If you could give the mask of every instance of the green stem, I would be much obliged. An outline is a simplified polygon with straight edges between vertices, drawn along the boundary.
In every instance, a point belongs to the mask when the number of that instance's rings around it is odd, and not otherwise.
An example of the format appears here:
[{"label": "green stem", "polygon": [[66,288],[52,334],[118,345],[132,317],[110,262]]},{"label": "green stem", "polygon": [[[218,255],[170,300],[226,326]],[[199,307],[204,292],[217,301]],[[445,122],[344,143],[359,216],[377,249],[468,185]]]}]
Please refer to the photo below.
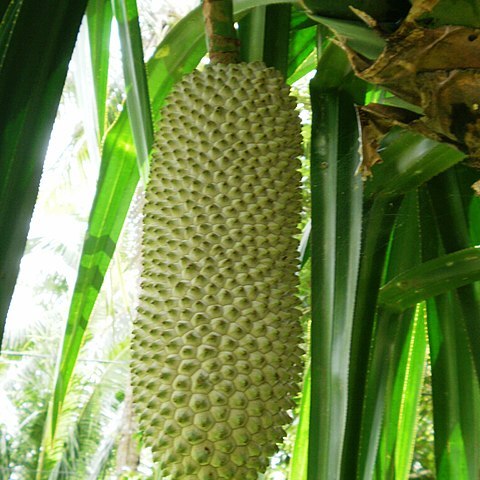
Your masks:
[{"label": "green stem", "polygon": [[208,49],[211,63],[225,63],[223,64],[236,63],[239,61],[239,45],[234,27],[233,12],[233,5],[232,0],[204,0],[203,5],[203,11]]}]

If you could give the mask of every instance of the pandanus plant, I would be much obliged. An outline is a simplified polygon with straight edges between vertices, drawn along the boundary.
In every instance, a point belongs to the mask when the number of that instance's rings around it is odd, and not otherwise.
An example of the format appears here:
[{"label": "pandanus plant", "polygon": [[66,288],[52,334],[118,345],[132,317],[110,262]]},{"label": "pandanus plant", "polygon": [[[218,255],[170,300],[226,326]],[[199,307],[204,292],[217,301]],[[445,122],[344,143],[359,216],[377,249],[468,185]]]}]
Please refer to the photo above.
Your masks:
[{"label": "pandanus plant", "polygon": [[[242,62],[261,61],[279,71],[290,84],[317,69],[310,83],[312,118],[308,156],[311,176],[311,229],[305,227],[301,266],[311,265],[311,319],[294,451],[290,463],[290,479],[332,480],[409,478],[426,357],[431,363],[436,478],[477,479],[480,465],[477,446],[480,439],[480,293],[476,281],[480,279],[480,206],[478,180],[480,6],[473,0],[419,0],[412,2],[336,2],[316,0],[283,3],[267,0],[234,0]],[[108,67],[108,43],[112,14],[110,2],[91,0],[86,8],[102,149],[99,178],[60,355],[44,444],[53,436],[87,325],[137,184],[147,182],[154,127],[162,117],[161,109],[174,84],[179,83],[166,108],[176,110],[178,92],[186,89],[184,76],[193,70],[206,53],[201,8],[193,10],[170,30],[144,68],[135,0],[112,1],[122,40],[128,105],[109,129],[105,128],[105,96]],[[79,23],[86,6],[84,2],[12,1],[2,7],[0,80],[2,100],[0,211],[1,236],[0,251],[0,315],[6,315],[34,203],[43,156]],[[190,183],[203,182],[216,188],[215,176],[244,185],[251,180],[231,163],[210,165],[202,143],[188,153],[202,173]],[[196,244],[170,242],[161,236],[170,253],[162,249],[160,268],[167,255],[176,255],[178,264],[196,252]],[[142,431],[150,439],[161,422],[162,411],[176,418],[161,402],[156,413],[142,417]],[[278,207],[288,187],[280,178],[291,165],[280,160],[268,174],[277,178]],[[154,156],[152,172],[165,169],[172,175],[169,152],[162,146]],[[230,151],[233,132],[207,122],[198,129],[215,128],[224,145]],[[179,117],[173,132],[179,143],[191,125],[191,118]],[[153,302],[166,306],[165,275],[158,275],[159,301],[146,285]],[[155,134],[157,139],[169,139],[172,114],[160,122]],[[204,468],[205,478],[235,478],[229,469]],[[297,124],[283,125],[275,147],[296,134]],[[255,69],[238,70],[239,90],[256,75]],[[234,457],[240,468],[253,454],[245,436],[246,447]],[[167,323],[180,336],[185,320],[170,313]],[[185,449],[184,465],[214,461],[207,455],[195,461],[192,450]],[[159,201],[169,214],[180,207],[179,200],[162,197]],[[266,110],[258,109],[259,127],[270,123]],[[184,278],[173,297],[180,300],[187,287]],[[250,195],[247,203],[256,213],[261,201]],[[192,74],[194,88],[203,87],[201,74]],[[166,190],[165,180],[156,181],[157,195]],[[159,322],[154,335],[170,335]],[[154,357],[155,341],[142,343]],[[236,201],[223,191],[226,209]],[[223,310],[216,324],[232,321]],[[258,279],[267,290],[271,276]],[[224,239],[232,237],[225,220]],[[220,335],[217,349],[229,343]],[[235,85],[225,82],[236,96]],[[182,187],[175,193],[183,201]]]}]

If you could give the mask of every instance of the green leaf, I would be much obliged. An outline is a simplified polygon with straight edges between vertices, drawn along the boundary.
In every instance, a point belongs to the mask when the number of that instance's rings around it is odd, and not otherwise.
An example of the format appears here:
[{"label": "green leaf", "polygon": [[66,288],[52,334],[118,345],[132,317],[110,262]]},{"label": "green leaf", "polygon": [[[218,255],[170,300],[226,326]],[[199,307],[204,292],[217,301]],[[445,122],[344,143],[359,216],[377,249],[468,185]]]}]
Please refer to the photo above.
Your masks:
[{"label": "green leaf", "polygon": [[[465,337],[458,320],[461,315],[458,302],[452,294],[447,294],[428,301],[428,326],[432,364],[432,382],[435,437],[435,451],[437,479],[474,479],[478,472],[478,456],[475,452],[478,441],[478,428],[479,400],[478,385],[471,361],[465,353]],[[469,476],[469,463],[473,460],[476,465],[470,470],[473,475]]]},{"label": "green leaf", "polygon": [[402,310],[412,306],[423,300],[449,291],[468,284],[480,279],[480,246],[466,249],[450,254],[444,255],[410,269],[394,278],[380,290],[379,303],[396,310]]},{"label": "green leaf", "polygon": [[[420,400],[424,376],[426,353],[426,324],[425,306],[423,303],[417,306],[414,320],[408,333],[408,340],[404,345],[399,362],[399,374],[395,374],[392,398],[388,408],[389,415],[392,421],[385,421],[379,451],[382,458],[393,458],[393,464],[389,471],[395,470],[394,478],[407,478],[410,471],[416,434],[417,418],[417,411]],[[386,476],[380,475],[379,480]]]},{"label": "green leaf", "polygon": [[472,243],[479,245],[480,243],[480,197],[474,196],[470,203],[469,210],[469,214],[470,234]]},{"label": "green leaf", "polygon": [[[459,479],[475,478],[479,468],[478,446],[480,431],[478,427],[480,419],[480,393],[478,385],[478,377],[473,366],[475,358],[474,351],[468,347],[469,341],[464,317],[466,310],[459,291],[446,294],[427,300],[428,333],[432,368],[432,381],[435,439],[435,456],[438,479],[460,478]],[[444,211],[456,211],[458,215],[452,220],[447,214],[446,219],[451,228],[461,226],[464,220],[461,205],[454,206],[459,199],[455,192],[453,175],[445,175],[422,193],[422,241],[425,261],[434,258],[443,248],[441,240],[446,238],[445,234],[441,236],[439,227],[444,222],[438,222],[435,213],[435,203],[440,194],[439,188],[446,190],[442,193],[452,197],[453,205],[443,205]],[[456,233],[448,239],[448,244],[454,243]]]},{"label": "green leaf", "polygon": [[328,65],[328,68],[317,68],[317,72],[315,81],[320,85],[323,90],[330,89],[334,90],[343,88],[345,84],[347,76],[351,73],[351,67],[345,52],[337,45],[331,42],[328,42],[321,55],[321,61],[322,65]]},{"label": "green leaf", "polygon": [[297,81],[302,78],[315,69],[317,64],[317,60],[315,51],[312,51],[308,57],[287,77],[287,83],[291,85]]},{"label": "green leaf", "polygon": [[303,377],[303,386],[299,411],[298,416],[298,423],[296,431],[294,448],[289,471],[289,480],[307,480],[308,466],[309,423],[310,410],[311,388],[311,372],[309,364]]},{"label": "green leaf", "polygon": [[291,23],[292,9],[291,5],[268,5],[265,13],[266,17],[265,28],[264,62],[268,66],[274,67],[282,73],[284,77],[287,77],[287,73],[289,69],[291,59],[289,55],[290,45],[290,27]]},{"label": "green leaf", "polygon": [[480,28],[480,7],[477,0],[455,0],[454,2],[451,0],[440,0],[435,6],[432,11],[424,15],[421,20],[426,22],[429,26],[452,25],[456,25],[467,26],[476,28]]},{"label": "green leaf", "polygon": [[300,259],[300,268],[302,269],[307,262],[311,257],[311,219],[309,219],[302,233],[302,236],[299,247]]},{"label": "green leaf", "polygon": [[[364,433],[375,441],[360,446],[360,462],[363,457],[367,460],[364,467],[359,467],[359,473],[365,469],[365,474],[360,478],[371,478],[372,472],[377,479],[394,478],[407,478],[410,468],[415,438],[416,414],[423,378],[426,350],[426,342],[424,309],[422,305],[396,315],[378,308],[377,321],[377,328],[372,337],[371,361],[367,375],[367,393],[363,422],[368,419],[365,413],[373,410],[375,421],[371,430],[367,423]],[[398,213],[396,223],[392,234],[385,277],[388,279],[418,263],[420,259],[420,250],[417,246],[420,242],[417,193],[413,192],[406,196]],[[371,381],[373,375],[379,375],[380,381]],[[383,417],[379,415],[379,406],[383,406]],[[405,252],[405,245],[410,245],[409,249]],[[376,447],[377,438],[379,440],[377,452]],[[371,400],[367,399],[370,392]]]},{"label": "green leaf", "polygon": [[299,11],[292,11],[291,5],[270,5],[254,8],[239,21],[239,35],[242,61],[249,61],[262,60],[269,66],[273,66],[283,73],[290,84],[314,69],[317,63],[314,51],[316,43],[315,34],[316,28],[309,23],[305,28],[304,23],[309,20],[304,13]]},{"label": "green leaf", "polygon": [[317,63],[315,50],[316,48],[316,26],[308,26],[304,27],[300,21],[308,19],[304,14],[297,11],[292,12],[292,26],[290,34],[289,47],[289,61],[287,77],[292,77],[311,56],[314,69]]},{"label": "green leaf", "polygon": [[21,0],[5,2],[4,3],[2,14],[2,19],[0,31],[0,69],[3,69],[4,63],[13,34],[14,34],[17,20],[19,14],[23,3]]},{"label": "green leaf", "polygon": [[421,185],[428,180],[451,167],[465,158],[465,154],[446,144],[439,143],[420,135],[397,127],[391,130],[381,142],[380,154],[382,158],[382,163],[373,166],[371,179],[367,180],[366,191],[367,196],[379,194],[389,197],[400,195]]},{"label": "green leaf", "polygon": [[239,21],[239,35],[241,60],[245,62],[263,61],[264,53],[265,26],[266,14],[266,6],[258,6],[252,10]]},{"label": "green leaf", "polygon": [[126,101],[136,152],[137,164],[143,184],[146,185],[149,171],[148,164],[150,148],[153,142],[153,127],[146,73],[143,57],[143,50],[136,0],[112,0],[115,17],[118,23],[122,54],[127,97]]},{"label": "green leaf", "polygon": [[340,478],[340,467],[347,408],[349,354],[359,261],[362,218],[362,181],[355,173],[358,162],[358,128],[352,97],[340,88],[331,90],[331,84],[341,86],[345,73],[342,68],[334,81],[323,74],[338,58],[334,55],[322,55],[317,70],[318,74],[311,82],[312,118],[311,155],[312,223],[311,254],[312,264],[311,387],[311,405],[308,471],[309,478]]},{"label": "green leaf", "polygon": [[[416,393],[415,399],[418,400],[419,385],[408,385],[406,392],[401,388],[408,374],[408,355],[417,337],[416,332],[415,309],[410,309],[399,314],[379,309],[375,318],[375,323],[370,342],[370,358],[366,376],[365,398],[363,402],[362,423],[358,456],[358,478],[371,479],[375,470],[380,473],[378,478],[387,478],[386,473],[391,469],[395,469],[395,452],[396,428],[392,428],[392,424],[398,420],[400,406],[407,400],[403,395]],[[396,223],[392,234],[385,274],[387,279],[419,262],[421,252],[414,246],[419,245],[419,230],[417,194],[414,192],[405,198],[398,213]],[[425,335],[422,343],[418,343],[415,355],[422,360],[422,367],[425,354]],[[378,454],[379,439],[383,440],[382,445],[385,455]],[[421,384],[422,376],[414,379]],[[405,245],[410,245],[409,251],[405,252]],[[412,444],[415,436],[410,431]],[[411,443],[407,447],[410,454]]]},{"label": "green leaf", "polygon": [[75,1],[67,0],[62,2],[47,0],[40,2],[36,0],[11,1],[0,24],[0,101],[1,107],[0,122],[0,279],[2,287],[0,291],[0,341],[3,334],[3,326],[18,273],[20,260],[24,250],[30,221],[38,191],[39,181],[45,154],[80,22],[86,6],[86,0]]},{"label": "green leaf", "polygon": [[360,451],[359,479],[375,478],[381,480],[388,478],[408,478],[415,439],[416,414],[423,378],[426,348],[424,309],[421,305],[415,313],[410,310],[401,314],[392,314],[384,311],[379,314],[378,331],[375,335],[375,352],[372,359],[372,369],[369,373],[370,387],[367,391],[366,405],[363,420],[367,422],[370,417],[370,422],[365,423],[362,438],[364,443]]},{"label": "green leaf", "polygon": [[377,303],[378,292],[382,279],[385,261],[388,251],[389,240],[400,203],[400,198],[388,200],[380,197],[371,202],[365,202],[364,206],[363,223],[362,250],[353,324],[351,348],[351,361],[349,367],[349,399],[344,450],[342,460],[342,480],[348,480],[356,478],[361,426],[366,380],[368,374],[369,354],[374,328],[374,322]]},{"label": "green leaf", "polygon": [[[106,90],[103,93],[104,97],[103,100],[97,96],[98,91],[97,80],[102,80],[102,78],[98,79],[94,73],[96,68],[100,69],[102,67],[93,63],[95,61],[101,61],[105,59],[93,58],[93,52],[89,37],[91,36],[87,25],[84,23],[80,29],[77,40],[75,49],[72,57],[72,61],[75,66],[71,72],[73,81],[74,91],[76,102],[81,113],[85,141],[87,148],[87,155],[96,163],[100,161],[101,141],[101,136],[99,118],[99,112],[103,111],[103,116],[105,112]],[[109,58],[107,55],[107,70],[106,74],[108,74],[108,62]]]},{"label": "green leaf", "polygon": [[396,22],[406,15],[410,7],[409,0],[328,0],[302,0],[306,7],[316,14],[336,18],[355,20],[357,18],[350,8],[352,6],[367,13],[378,21],[383,22],[389,21]]},{"label": "green leaf", "polygon": [[109,55],[111,24],[113,15],[112,10],[112,5],[110,0],[89,0],[87,7],[87,21],[90,44],[92,69],[93,73],[97,114],[99,141],[103,138],[107,125],[106,111],[107,95],[107,87],[109,64]]},{"label": "green leaf", "polygon": [[[431,180],[428,185],[428,190],[442,245],[448,254],[472,246],[472,240],[468,223],[467,199],[472,197],[468,178],[459,175],[459,168],[453,168]],[[477,375],[480,379],[480,346],[478,340],[480,336],[480,291],[475,284],[466,284],[457,290],[458,301],[462,314],[461,319],[468,338],[467,344],[476,368]],[[468,185],[461,185],[467,180]],[[474,224],[479,219],[473,219]],[[469,191],[466,197],[465,191]]]},{"label": "green leaf", "polygon": [[381,37],[373,30],[365,25],[358,22],[347,21],[334,18],[323,17],[315,15],[308,15],[313,19],[319,23],[327,27],[334,32],[336,36],[341,37],[344,42],[351,48],[368,59],[376,59],[384,49],[385,45],[385,40]]}]

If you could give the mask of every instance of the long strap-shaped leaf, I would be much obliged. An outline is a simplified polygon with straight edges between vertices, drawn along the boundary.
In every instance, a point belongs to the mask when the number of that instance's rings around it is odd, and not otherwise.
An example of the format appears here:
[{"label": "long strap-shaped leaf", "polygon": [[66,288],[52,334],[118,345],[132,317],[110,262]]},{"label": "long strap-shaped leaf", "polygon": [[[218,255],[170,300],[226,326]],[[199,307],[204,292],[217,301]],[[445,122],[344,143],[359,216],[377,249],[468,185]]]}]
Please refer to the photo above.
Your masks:
[{"label": "long strap-shaped leaf", "polygon": [[298,26],[292,33],[290,37],[290,43],[289,47],[290,51],[290,57],[288,73],[288,77],[294,76],[295,71],[309,63],[313,63],[314,64],[312,69],[316,67],[315,39],[316,37],[316,26],[311,24],[305,19],[305,15],[297,11],[293,11],[291,21],[293,26]]},{"label": "long strap-shaped leaf", "polygon": [[[467,286],[456,291],[440,295],[427,301],[428,331],[431,353],[435,440],[435,455],[437,478],[442,479],[458,478],[459,480],[477,478],[480,467],[480,462],[478,446],[480,439],[480,393],[476,361],[477,345],[471,346],[469,316],[478,321],[479,300],[475,300],[475,289]],[[469,243],[469,229],[466,221],[464,197],[459,186],[457,175],[452,170],[433,181],[423,196],[422,221],[422,229],[425,233],[424,260],[428,260],[444,250],[454,249]],[[436,205],[437,201],[442,201],[442,205]]]},{"label": "long strap-shaped leaf", "polygon": [[91,54],[91,63],[94,68],[93,75],[95,95],[95,101],[97,113],[98,133],[99,141],[102,140],[108,123],[106,110],[107,100],[107,92],[109,61],[109,54],[111,27],[113,15],[111,0],[89,0],[87,8],[87,20],[89,37]]},{"label": "long strap-shaped leaf", "polygon": [[[459,327],[459,318],[461,314],[458,304],[451,293],[427,301],[428,309],[428,325],[432,366],[432,385],[434,416],[435,442],[435,455],[437,478],[465,480],[476,477],[478,469],[469,476],[469,464],[475,449],[475,438],[466,435],[465,426],[468,430],[476,428],[478,434],[478,402],[478,386],[470,359],[466,358],[465,345],[462,341],[466,340],[464,334]],[[468,440],[474,440],[471,444]]]},{"label": "long strap-shaped leaf", "polygon": [[367,183],[366,190],[366,196],[378,194],[394,198],[411,190],[421,185],[435,176],[451,167],[465,158],[465,154],[451,146],[434,141],[419,134],[397,128],[388,133],[382,142],[381,149],[382,163],[375,165],[372,176]]},{"label": "long strap-shaped leaf", "polygon": [[42,166],[50,134],[59,102],[75,40],[86,5],[86,0],[47,0],[40,2],[36,0],[11,0],[0,25],[0,254],[0,342],[3,335],[3,326],[18,273],[20,259],[24,251],[30,220],[37,195]]},{"label": "long strap-shaped leaf", "polygon": [[146,74],[143,58],[143,49],[137,10],[136,0],[112,0],[115,16],[118,24],[122,49],[124,73],[126,88],[126,101],[135,148],[137,155],[137,164],[143,184],[147,183],[149,169],[148,161],[150,147],[153,141],[153,128]]},{"label": "long strap-shaped leaf", "polygon": [[423,300],[469,284],[480,279],[480,246],[465,249],[449,254],[441,256],[417,266],[397,276],[382,288],[379,298],[379,302],[395,310],[402,310],[412,306]]},{"label": "long strap-shaped leaf", "polygon": [[[415,415],[422,380],[426,346],[426,340],[422,321],[415,314],[415,308],[399,313],[393,313],[380,308],[375,318],[375,325],[370,343],[370,358],[366,380],[366,390],[362,415],[362,424],[358,457],[358,469],[357,478],[364,480],[372,479],[375,472],[378,479],[393,478],[388,476],[398,470],[408,472],[414,437]],[[419,244],[418,206],[416,192],[412,192],[403,201],[392,236],[386,269],[386,278],[391,277],[420,261],[420,250],[414,246]],[[412,406],[409,410],[410,418],[406,418],[403,407],[406,403]],[[403,418],[402,426],[409,428],[398,433],[398,421]],[[412,371],[412,361],[418,362],[419,369]],[[413,245],[406,253],[405,245]],[[397,445],[399,438],[405,440]]]},{"label": "long strap-shaped leaf", "polygon": [[239,23],[239,28],[238,37],[240,45],[240,60],[246,62],[263,61],[265,38],[265,30],[266,10],[266,6],[260,6],[251,10]]},{"label": "long strap-shaped leaf", "polygon": [[480,196],[474,196],[471,201],[469,207],[469,212],[468,212],[470,228],[470,234],[471,240],[474,245],[480,245]]},{"label": "long strap-shaped leaf", "polygon": [[399,203],[402,194],[422,184],[425,180],[462,160],[464,155],[454,149],[409,132],[395,131],[389,134],[385,140],[382,152],[384,163],[376,166],[372,181],[368,179],[365,190],[365,218],[358,294],[355,310],[352,345],[352,357],[356,360],[350,364],[350,394],[345,446],[343,457],[342,479],[349,480],[358,474],[357,464],[351,460],[359,453],[360,439],[359,435],[368,369],[369,350],[373,336],[374,322],[378,294],[387,251],[388,240]]},{"label": "long strap-shaped leaf", "polygon": [[361,261],[352,335],[351,354],[352,360],[349,367],[349,400],[342,465],[342,480],[349,480],[357,477],[357,458],[359,449],[362,414],[369,360],[369,350],[374,329],[374,322],[378,292],[381,282],[387,248],[396,213],[399,207],[399,199],[390,200],[379,197],[374,202],[365,204]]},{"label": "long strap-shaped leaf", "polygon": [[[71,304],[60,357],[58,371],[55,381],[55,391],[51,411],[51,431],[54,435],[57,418],[63,402],[94,304],[98,296],[106,272],[115,249],[118,238],[139,179],[134,143],[127,114],[123,112],[106,136],[102,153],[102,163],[94,202],[91,210],[88,229],[80,262],[80,266]],[[147,65],[148,73],[148,84],[153,115],[156,122],[159,118],[159,109],[172,86],[181,76],[195,68],[205,51],[203,28],[203,22],[200,9],[196,9],[180,21],[169,33],[161,43]],[[234,3],[235,13],[240,15],[260,2],[252,0],[239,0]],[[262,5],[278,3],[278,0],[263,0]]]},{"label": "long strap-shaped leaf", "polygon": [[[340,75],[333,79],[327,75],[329,61],[343,61],[342,53],[333,44],[320,62],[317,70],[319,74],[311,81],[312,121],[311,181],[312,185],[312,240],[311,245],[312,269],[311,383],[310,429],[309,442],[308,479],[340,479],[340,468],[347,408],[348,376],[349,355],[360,249],[362,206],[362,179],[355,173],[358,162],[358,128],[352,100],[341,88],[344,76]],[[335,89],[331,81],[338,82]]]},{"label": "long strap-shaped leaf", "polygon": [[426,322],[425,307],[423,303],[418,305],[412,321],[403,322],[401,317],[398,327],[397,339],[405,338],[404,342],[396,342],[390,375],[385,406],[385,413],[377,456],[375,474],[374,479],[383,480],[387,478],[407,478],[410,471],[416,434],[417,418],[417,413],[424,376],[426,349]]},{"label": "long strap-shaped leaf", "polygon": [[309,421],[310,412],[311,390],[311,372],[310,365],[308,365],[303,376],[303,385],[300,406],[298,414],[298,424],[295,435],[295,441],[293,453],[290,464],[289,480],[307,480],[308,470]]},{"label": "long strap-shaped leaf", "polygon": [[[468,223],[464,190],[469,191],[469,195],[472,195],[468,185],[464,186],[455,168],[433,178],[429,184],[429,191],[432,201],[432,207],[435,214],[442,243],[447,254],[473,246]],[[473,284],[464,285],[457,290],[458,299],[462,314],[461,318],[464,323],[463,327],[467,333],[468,344],[476,370],[478,379],[480,379],[480,321],[480,294]],[[472,279],[472,271],[468,275]],[[472,220],[478,223],[478,218]],[[445,267],[450,268],[450,264]],[[472,264],[475,263],[472,258]]]}]

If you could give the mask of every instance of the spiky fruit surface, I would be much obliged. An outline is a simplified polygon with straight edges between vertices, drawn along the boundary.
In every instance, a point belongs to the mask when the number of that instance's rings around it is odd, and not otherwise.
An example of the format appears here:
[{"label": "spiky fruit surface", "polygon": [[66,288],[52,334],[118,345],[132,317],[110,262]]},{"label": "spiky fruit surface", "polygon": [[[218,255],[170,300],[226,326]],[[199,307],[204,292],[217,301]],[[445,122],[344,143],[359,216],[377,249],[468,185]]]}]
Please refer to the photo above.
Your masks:
[{"label": "spiky fruit surface", "polygon": [[300,124],[293,100],[279,73],[259,63],[209,66],[184,77],[174,88],[164,108],[155,146],[144,211],[140,302],[133,332],[132,365],[134,399],[146,445],[150,446],[166,478],[199,480],[228,479],[256,479],[258,471],[263,471],[283,434],[282,426],[288,421],[287,410],[292,407],[301,368],[301,331],[297,306],[297,228],[300,206],[298,159],[301,143]]}]

